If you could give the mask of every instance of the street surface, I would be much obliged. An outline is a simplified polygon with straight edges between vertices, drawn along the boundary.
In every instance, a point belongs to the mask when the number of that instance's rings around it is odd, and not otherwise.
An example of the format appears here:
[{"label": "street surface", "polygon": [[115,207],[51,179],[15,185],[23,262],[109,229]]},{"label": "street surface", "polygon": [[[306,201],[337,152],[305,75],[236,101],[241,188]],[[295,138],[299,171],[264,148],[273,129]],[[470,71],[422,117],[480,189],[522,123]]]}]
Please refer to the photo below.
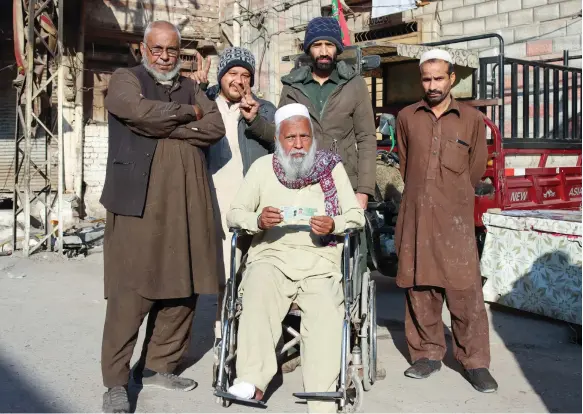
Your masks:
[{"label": "street surface", "polygon": [[[99,247],[86,258],[66,260],[50,253],[38,253],[31,259],[0,256],[0,412],[100,412],[103,392],[100,370],[100,344],[106,303],[103,297],[103,257]],[[581,412],[581,346],[571,343],[573,332],[567,325],[526,314],[493,307],[488,309],[491,327],[492,372],[501,387],[496,394],[479,394],[460,375],[458,367],[450,352],[441,371],[427,380],[415,380],[404,377],[403,372],[408,366],[404,330],[403,294],[389,278],[378,276],[379,361],[388,373],[386,379],[376,383],[372,391],[365,394],[364,412]],[[196,379],[199,388],[187,393],[148,389],[141,391],[131,387],[131,400],[137,412],[259,412],[263,410],[233,405],[227,410],[216,404],[211,390],[212,344],[212,328],[216,303],[215,297],[204,297],[200,300],[194,325],[193,340],[184,368],[184,375]],[[306,406],[295,402],[291,394],[302,390],[301,371],[297,370],[284,376],[283,381],[269,400],[267,412],[306,412]],[[138,356],[143,333],[143,328],[134,355]]]}]

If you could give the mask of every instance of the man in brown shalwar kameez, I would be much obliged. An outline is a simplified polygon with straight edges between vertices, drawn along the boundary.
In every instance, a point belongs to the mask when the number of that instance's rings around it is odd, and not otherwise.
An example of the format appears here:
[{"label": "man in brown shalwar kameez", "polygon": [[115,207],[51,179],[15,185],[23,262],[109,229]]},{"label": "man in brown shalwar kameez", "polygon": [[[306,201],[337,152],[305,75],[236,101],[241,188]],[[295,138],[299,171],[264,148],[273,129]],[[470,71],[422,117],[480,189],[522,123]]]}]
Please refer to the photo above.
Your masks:
[{"label": "man in brown shalwar kameez", "polygon": [[488,369],[490,361],[488,320],[483,299],[479,262],[474,230],[474,188],[484,173],[487,161],[487,150],[483,115],[476,110],[455,100],[450,93],[455,77],[452,58],[448,52],[441,50],[430,50],[420,58],[421,81],[425,92],[425,99],[404,109],[398,115],[397,131],[400,168],[405,184],[398,220],[395,238],[399,262],[397,285],[407,289],[405,329],[412,365],[404,374],[412,378],[426,378],[440,369],[446,349],[442,312],[444,298],[451,314],[454,354],[465,370],[466,378],[480,392],[494,392],[498,386]]},{"label": "man in brown shalwar kameez", "polygon": [[193,81],[179,75],[180,34],[176,27],[168,22],[158,21],[148,25],[141,45],[142,65],[129,69],[118,69],[111,77],[105,104],[109,114],[109,150],[105,184],[101,200],[107,211],[107,220],[104,247],[106,313],[101,360],[104,385],[108,388],[103,400],[103,412],[129,412],[127,389],[130,372],[129,365],[142,321],[148,315],[146,336],[140,361],[132,376],[138,385],[186,391],[197,387],[195,381],[172,374],[190,343],[192,322],[198,294],[217,294],[218,288],[215,232],[206,163],[202,149],[220,140],[225,132],[220,112]]}]

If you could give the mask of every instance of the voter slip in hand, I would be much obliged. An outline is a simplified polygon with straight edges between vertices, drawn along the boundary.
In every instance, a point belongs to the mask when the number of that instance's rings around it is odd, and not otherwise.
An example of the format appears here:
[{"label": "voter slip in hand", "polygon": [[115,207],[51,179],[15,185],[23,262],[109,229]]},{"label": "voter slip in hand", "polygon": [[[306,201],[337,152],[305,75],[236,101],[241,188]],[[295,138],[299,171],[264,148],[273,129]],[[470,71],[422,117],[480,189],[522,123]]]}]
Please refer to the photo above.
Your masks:
[{"label": "voter slip in hand", "polygon": [[316,215],[318,209],[314,208],[306,207],[285,206],[280,208],[283,215],[283,221],[286,222],[309,221],[312,216]]}]

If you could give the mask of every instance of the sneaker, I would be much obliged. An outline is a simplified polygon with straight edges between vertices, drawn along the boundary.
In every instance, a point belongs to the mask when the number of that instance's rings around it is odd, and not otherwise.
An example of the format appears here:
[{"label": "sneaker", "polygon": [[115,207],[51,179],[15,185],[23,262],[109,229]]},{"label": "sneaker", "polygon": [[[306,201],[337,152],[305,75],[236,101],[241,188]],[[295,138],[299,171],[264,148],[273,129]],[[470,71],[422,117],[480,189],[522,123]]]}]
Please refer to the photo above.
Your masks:
[{"label": "sneaker", "polygon": [[468,380],[477,391],[485,393],[490,393],[494,392],[498,389],[498,385],[496,381],[492,376],[487,368],[479,368],[477,369],[469,369],[465,371]]},{"label": "sneaker", "polygon": [[426,358],[422,358],[414,362],[411,367],[407,369],[404,373],[405,376],[412,378],[419,379],[423,379],[427,378],[440,370],[442,365],[441,361],[434,360],[430,360]]},{"label": "sneaker", "polygon": [[104,393],[103,398],[103,405],[102,409],[104,413],[130,413],[130,404],[128,398],[127,392],[125,387],[121,386],[117,386],[109,389]]},{"label": "sneaker", "polygon": [[301,365],[301,356],[299,355],[282,364],[282,373],[285,374],[293,372],[297,367]]},{"label": "sneaker", "polygon": [[153,387],[162,388],[167,390],[190,391],[197,387],[197,383],[191,379],[180,377],[171,373],[161,373],[145,368],[144,368],[141,374],[134,373],[134,380],[136,384],[145,387]]}]

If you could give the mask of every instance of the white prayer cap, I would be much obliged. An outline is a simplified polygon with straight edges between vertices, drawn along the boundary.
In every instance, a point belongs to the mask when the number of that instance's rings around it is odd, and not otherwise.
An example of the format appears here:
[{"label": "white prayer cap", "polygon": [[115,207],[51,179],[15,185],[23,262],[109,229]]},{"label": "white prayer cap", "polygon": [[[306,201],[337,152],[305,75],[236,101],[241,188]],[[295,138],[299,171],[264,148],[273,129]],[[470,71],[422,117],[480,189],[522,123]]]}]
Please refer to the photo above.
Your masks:
[{"label": "white prayer cap", "polygon": [[310,115],[308,109],[305,105],[297,103],[288,104],[283,106],[276,111],[274,118],[276,126],[280,124],[285,120],[290,118],[294,116],[302,116],[310,119]]},{"label": "white prayer cap", "polygon": [[453,59],[450,53],[444,50],[440,49],[432,49],[422,54],[419,64],[421,66],[424,62],[429,60],[436,59],[445,61],[449,63],[453,63]]}]

